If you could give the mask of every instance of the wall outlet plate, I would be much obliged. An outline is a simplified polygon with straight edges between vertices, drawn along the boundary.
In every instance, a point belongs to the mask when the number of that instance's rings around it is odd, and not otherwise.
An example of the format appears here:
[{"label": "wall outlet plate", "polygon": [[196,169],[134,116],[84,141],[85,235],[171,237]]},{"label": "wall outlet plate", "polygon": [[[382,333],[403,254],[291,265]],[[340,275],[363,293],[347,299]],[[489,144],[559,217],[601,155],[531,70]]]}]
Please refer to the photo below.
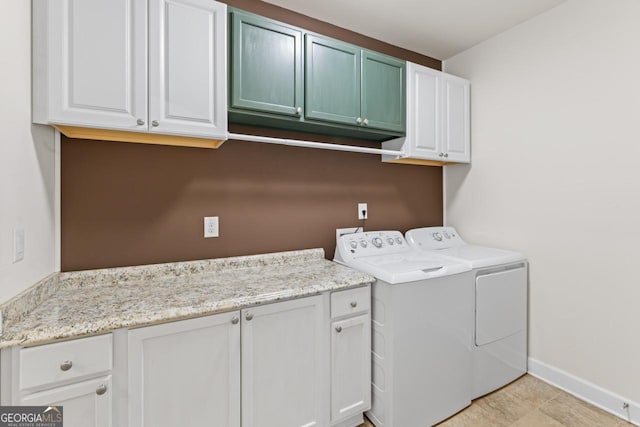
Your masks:
[{"label": "wall outlet plate", "polygon": [[25,242],[25,235],[24,228],[20,227],[13,230],[13,263],[21,262],[24,258]]},{"label": "wall outlet plate", "polygon": [[207,238],[215,237],[219,237],[219,219],[217,215],[213,217],[204,217],[204,237]]},{"label": "wall outlet plate", "polygon": [[358,203],[358,219],[360,220],[364,220],[368,219],[368,210],[367,203]]}]

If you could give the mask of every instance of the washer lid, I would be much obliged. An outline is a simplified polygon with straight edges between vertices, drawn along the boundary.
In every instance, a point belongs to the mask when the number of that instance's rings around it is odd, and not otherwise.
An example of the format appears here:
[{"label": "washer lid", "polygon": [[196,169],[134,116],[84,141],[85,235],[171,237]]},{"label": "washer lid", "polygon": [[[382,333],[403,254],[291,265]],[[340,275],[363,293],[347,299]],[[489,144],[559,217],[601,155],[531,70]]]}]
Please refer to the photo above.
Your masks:
[{"label": "washer lid", "polygon": [[467,264],[472,268],[479,268],[484,267],[524,261],[526,260],[525,256],[517,252],[475,245],[466,244],[461,246],[433,250],[434,253],[454,259],[458,260]]}]

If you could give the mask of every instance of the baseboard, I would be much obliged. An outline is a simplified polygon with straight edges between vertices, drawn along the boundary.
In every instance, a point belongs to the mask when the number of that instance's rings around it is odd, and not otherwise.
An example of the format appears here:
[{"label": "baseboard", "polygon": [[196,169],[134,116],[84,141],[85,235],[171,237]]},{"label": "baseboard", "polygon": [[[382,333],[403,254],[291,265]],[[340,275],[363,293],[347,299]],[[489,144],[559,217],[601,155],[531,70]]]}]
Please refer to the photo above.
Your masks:
[{"label": "baseboard", "polygon": [[[533,376],[538,378],[573,395],[578,398],[631,423],[640,426],[640,404],[629,400],[601,387],[571,374],[565,371],[529,357],[528,360],[528,373]],[[629,405],[626,409],[622,408],[625,402]]]}]

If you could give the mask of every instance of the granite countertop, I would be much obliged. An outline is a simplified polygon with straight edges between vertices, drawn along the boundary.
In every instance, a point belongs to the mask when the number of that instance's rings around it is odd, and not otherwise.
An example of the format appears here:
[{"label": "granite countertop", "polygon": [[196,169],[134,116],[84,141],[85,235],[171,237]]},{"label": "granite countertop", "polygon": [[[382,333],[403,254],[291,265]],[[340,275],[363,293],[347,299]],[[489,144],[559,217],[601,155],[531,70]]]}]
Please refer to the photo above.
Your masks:
[{"label": "granite countertop", "polygon": [[261,255],[110,269],[54,274],[1,306],[5,317],[3,334],[0,338],[0,348],[35,345],[70,338],[104,333],[121,328],[130,328],[241,309],[255,305],[319,294],[323,292],[361,286],[375,280],[371,276],[324,259],[324,252],[321,248]]}]

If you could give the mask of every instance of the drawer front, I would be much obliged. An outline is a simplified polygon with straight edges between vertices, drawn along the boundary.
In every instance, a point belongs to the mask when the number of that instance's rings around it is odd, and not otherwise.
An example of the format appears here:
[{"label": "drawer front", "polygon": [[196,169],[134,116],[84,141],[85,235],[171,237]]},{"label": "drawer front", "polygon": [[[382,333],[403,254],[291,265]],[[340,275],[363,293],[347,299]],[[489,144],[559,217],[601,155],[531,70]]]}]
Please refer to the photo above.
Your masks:
[{"label": "drawer front", "polygon": [[331,293],[331,317],[334,318],[365,312],[369,310],[371,298],[370,291],[370,286],[348,290]]},{"label": "drawer front", "polygon": [[113,365],[112,334],[98,336],[22,349],[19,355],[19,390],[24,390],[65,381],[111,370]]}]

